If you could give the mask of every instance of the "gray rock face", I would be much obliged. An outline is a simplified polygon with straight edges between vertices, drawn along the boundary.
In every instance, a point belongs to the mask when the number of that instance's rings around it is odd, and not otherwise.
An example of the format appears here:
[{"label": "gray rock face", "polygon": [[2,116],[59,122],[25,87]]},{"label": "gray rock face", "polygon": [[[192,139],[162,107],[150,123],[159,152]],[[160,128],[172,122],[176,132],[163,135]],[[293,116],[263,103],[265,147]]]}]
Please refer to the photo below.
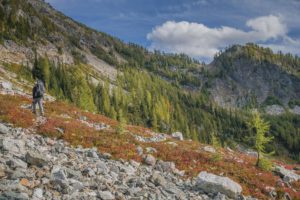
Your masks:
[{"label": "gray rock face", "polygon": [[294,171],[286,169],[285,168],[280,166],[276,166],[274,171],[280,175],[286,183],[287,182],[291,182],[300,180],[300,175],[296,174]]},{"label": "gray rock face", "polygon": [[172,132],[172,137],[175,139],[180,140],[184,140],[183,135],[181,132],[174,132],[173,134]]},{"label": "gray rock face", "polygon": [[44,158],[46,157],[44,157],[38,153],[31,151],[27,152],[27,153],[25,157],[27,163],[31,165],[36,165],[34,166],[42,167],[48,164],[48,161]]},{"label": "gray rock face", "polygon": [[219,192],[231,198],[237,198],[237,196],[241,194],[242,190],[241,186],[237,183],[226,177],[223,177],[208,173],[204,171],[199,174],[197,178],[197,182],[196,187],[203,191],[207,193],[217,193]]}]

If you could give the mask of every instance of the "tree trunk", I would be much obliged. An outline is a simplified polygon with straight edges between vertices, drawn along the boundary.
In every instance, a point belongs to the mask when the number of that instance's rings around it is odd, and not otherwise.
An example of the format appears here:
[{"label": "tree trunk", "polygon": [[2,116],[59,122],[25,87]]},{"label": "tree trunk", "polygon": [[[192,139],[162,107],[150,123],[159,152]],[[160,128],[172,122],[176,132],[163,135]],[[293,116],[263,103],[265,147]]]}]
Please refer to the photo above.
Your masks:
[{"label": "tree trunk", "polygon": [[260,158],[260,152],[259,151],[257,152],[258,154],[256,165],[258,167],[259,166]]}]

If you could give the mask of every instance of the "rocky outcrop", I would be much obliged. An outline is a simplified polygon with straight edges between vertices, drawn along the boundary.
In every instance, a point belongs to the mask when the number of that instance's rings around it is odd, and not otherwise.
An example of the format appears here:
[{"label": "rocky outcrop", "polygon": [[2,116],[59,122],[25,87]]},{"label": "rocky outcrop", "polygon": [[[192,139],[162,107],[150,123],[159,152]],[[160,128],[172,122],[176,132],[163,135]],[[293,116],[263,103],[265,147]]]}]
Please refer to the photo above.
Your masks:
[{"label": "rocky outcrop", "polygon": [[280,115],[286,112],[284,108],[285,107],[283,107],[279,105],[269,105],[271,106],[267,106],[265,109],[265,112],[270,115],[276,115],[274,116],[279,115]]},{"label": "rocky outcrop", "polygon": [[219,193],[219,192],[231,198],[236,198],[241,194],[242,190],[241,186],[237,183],[226,177],[223,177],[208,173],[204,171],[199,174],[197,179],[197,183],[196,187],[208,193]]},{"label": "rocky outcrop", "polygon": [[294,171],[290,170],[287,169],[281,166],[276,166],[274,170],[279,176],[283,178],[283,181],[288,182],[292,182],[300,180],[300,175],[296,174]]}]

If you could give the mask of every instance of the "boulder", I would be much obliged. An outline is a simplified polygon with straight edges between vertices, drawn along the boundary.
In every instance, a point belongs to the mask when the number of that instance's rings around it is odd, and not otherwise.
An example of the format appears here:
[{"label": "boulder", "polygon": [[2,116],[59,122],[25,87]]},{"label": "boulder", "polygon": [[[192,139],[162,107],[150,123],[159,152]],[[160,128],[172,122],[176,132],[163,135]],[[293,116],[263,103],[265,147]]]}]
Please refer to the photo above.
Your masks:
[{"label": "boulder", "polygon": [[89,150],[87,153],[87,156],[91,158],[99,159],[99,158],[98,154],[96,150],[92,149],[93,150]]},{"label": "boulder", "polygon": [[53,166],[51,173],[51,179],[67,180],[67,175],[64,169],[61,168],[61,166]]},{"label": "boulder", "polygon": [[39,188],[36,188],[33,193],[32,199],[36,200],[34,199],[39,200],[44,198],[43,195],[43,189]]},{"label": "boulder", "polygon": [[155,148],[151,147],[146,147],[146,153],[150,154],[153,153],[157,153],[157,150]]},{"label": "boulder", "polygon": [[285,167],[280,166],[276,166],[274,170],[275,172],[275,173],[279,174],[280,177],[286,182],[292,182],[300,180],[300,175],[296,174],[294,171],[283,168]]},{"label": "boulder", "polygon": [[0,134],[9,134],[9,128],[3,124],[1,122],[0,124]]},{"label": "boulder", "polygon": [[156,163],[155,169],[159,170],[157,171],[166,172],[170,172],[172,173],[176,171],[175,163],[171,162],[167,162],[160,160]]},{"label": "boulder", "polygon": [[136,149],[137,153],[139,156],[143,155],[143,148],[140,146],[139,145]]},{"label": "boulder", "polygon": [[9,167],[13,169],[20,168],[26,169],[27,167],[27,163],[22,160],[21,160],[17,158],[10,158],[6,163]]},{"label": "boulder", "polygon": [[206,146],[202,149],[205,151],[211,153],[216,153],[216,151],[214,147],[210,146]]},{"label": "boulder", "polygon": [[1,148],[5,151],[7,151],[11,153],[22,154],[26,153],[25,152],[25,145],[24,141],[20,140],[17,140],[9,138],[5,138],[1,140],[0,141],[0,148]]},{"label": "boulder", "polygon": [[36,165],[34,166],[42,167],[48,164],[48,160],[43,156],[40,154],[36,152],[28,151],[25,157],[26,162],[31,165]]},{"label": "boulder", "polygon": [[163,187],[167,185],[167,182],[165,178],[157,171],[155,171],[152,175],[151,180],[152,178],[153,183],[157,186],[163,186]]},{"label": "boulder", "polygon": [[115,196],[109,191],[99,191],[99,195],[100,199],[105,200],[114,200],[115,198]]},{"label": "boulder", "polygon": [[156,158],[150,154],[148,154],[144,156],[144,163],[151,166],[154,166],[156,162]]},{"label": "boulder", "polygon": [[235,199],[239,195],[240,195],[242,191],[242,187],[237,183],[227,177],[223,177],[212,174],[205,171],[199,174],[197,178],[196,185],[197,188],[207,193],[213,193],[217,194],[219,192],[226,195],[227,197]]},{"label": "boulder", "polygon": [[66,174],[64,169],[60,166],[56,165],[52,167],[51,174],[51,181],[50,181],[52,185],[53,189],[57,190],[57,191],[62,193],[64,194],[68,194],[70,190],[69,184],[68,183],[67,174]]},{"label": "boulder", "polygon": [[1,81],[0,84],[0,89],[8,90],[12,90],[12,83],[10,82],[5,81]]},{"label": "boulder", "polygon": [[174,139],[181,140],[181,141],[184,140],[183,135],[181,132],[175,132],[171,134],[173,135],[172,136]]}]

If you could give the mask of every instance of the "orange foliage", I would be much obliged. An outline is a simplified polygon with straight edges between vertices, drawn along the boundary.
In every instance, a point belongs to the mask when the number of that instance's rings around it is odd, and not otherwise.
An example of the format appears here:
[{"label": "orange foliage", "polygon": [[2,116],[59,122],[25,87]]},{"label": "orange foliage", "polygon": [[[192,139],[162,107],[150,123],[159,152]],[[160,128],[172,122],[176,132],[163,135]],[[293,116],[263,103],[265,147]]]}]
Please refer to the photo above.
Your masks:
[{"label": "orange foliage", "polygon": [[14,125],[18,127],[28,128],[34,125],[34,116],[31,112],[31,110],[24,109],[20,107],[23,104],[31,104],[31,100],[28,99],[20,96],[4,95],[0,95],[0,120],[2,120],[8,123],[12,123]]}]

